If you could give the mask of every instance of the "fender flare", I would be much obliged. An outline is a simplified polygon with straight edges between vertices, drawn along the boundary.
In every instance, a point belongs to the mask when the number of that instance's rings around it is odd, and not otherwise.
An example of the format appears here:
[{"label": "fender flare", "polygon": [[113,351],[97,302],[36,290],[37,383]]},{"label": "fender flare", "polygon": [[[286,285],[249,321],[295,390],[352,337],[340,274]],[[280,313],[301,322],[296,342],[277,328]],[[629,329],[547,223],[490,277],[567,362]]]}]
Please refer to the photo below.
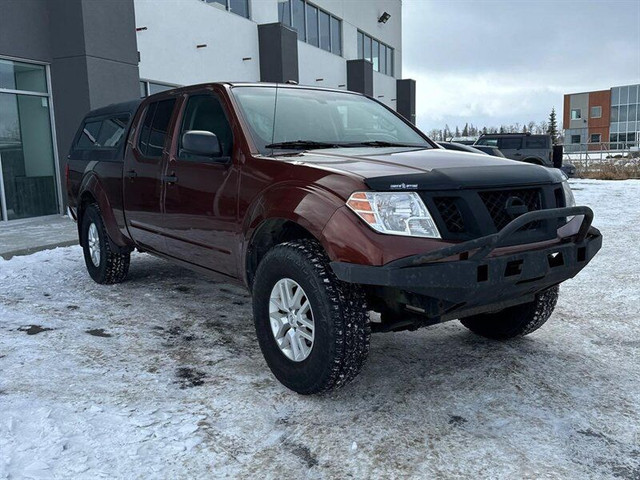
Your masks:
[{"label": "fender flare", "polygon": [[94,173],[90,171],[83,177],[78,193],[77,201],[78,211],[78,229],[80,241],[82,241],[80,232],[81,232],[83,216],[84,215],[82,197],[88,193],[94,198],[100,209],[100,211],[110,241],[113,247],[118,250],[129,250],[132,248],[131,243],[127,238],[123,236],[118,226],[111,204],[98,176]]},{"label": "fender flare", "polygon": [[326,189],[321,188],[316,185],[300,184],[295,184],[290,181],[270,186],[267,190],[261,192],[251,203],[247,210],[242,223],[242,235],[238,258],[238,272],[242,272],[243,278],[246,273],[249,247],[255,239],[255,235],[268,220],[281,220],[293,222],[307,231],[320,243],[331,258],[331,249],[323,235],[323,229],[338,208],[344,205],[344,200],[334,193]]}]

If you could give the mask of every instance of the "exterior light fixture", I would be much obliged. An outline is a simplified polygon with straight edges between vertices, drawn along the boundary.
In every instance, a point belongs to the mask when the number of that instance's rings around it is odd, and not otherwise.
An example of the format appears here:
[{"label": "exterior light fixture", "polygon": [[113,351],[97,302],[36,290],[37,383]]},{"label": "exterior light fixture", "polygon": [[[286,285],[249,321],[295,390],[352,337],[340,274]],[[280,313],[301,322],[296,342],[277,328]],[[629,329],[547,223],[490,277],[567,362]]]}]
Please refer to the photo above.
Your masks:
[{"label": "exterior light fixture", "polygon": [[147,29],[147,27],[145,26],[143,27],[137,27],[136,30],[137,32],[142,31],[146,31]]},{"label": "exterior light fixture", "polygon": [[207,47],[207,44],[200,44],[196,45],[196,48],[203,48]]},{"label": "exterior light fixture", "polygon": [[378,23],[386,23],[389,19],[392,16],[387,12],[385,11],[378,19]]}]

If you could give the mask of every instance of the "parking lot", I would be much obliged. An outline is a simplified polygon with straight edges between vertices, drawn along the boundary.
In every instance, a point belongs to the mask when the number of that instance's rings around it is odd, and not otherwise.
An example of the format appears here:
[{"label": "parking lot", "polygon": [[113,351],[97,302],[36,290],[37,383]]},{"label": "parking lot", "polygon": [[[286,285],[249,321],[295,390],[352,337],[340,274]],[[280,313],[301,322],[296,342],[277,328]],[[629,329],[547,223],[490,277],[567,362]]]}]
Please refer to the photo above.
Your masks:
[{"label": "parking lot", "polygon": [[133,254],[129,280],[117,286],[97,286],[86,273],[80,247],[73,246],[0,261],[0,478],[201,478],[213,476],[283,478],[640,478],[640,181],[573,180],[577,203],[590,205],[595,211],[595,224],[604,233],[603,249],[583,272],[562,286],[558,307],[546,326],[527,338],[499,344],[472,335],[456,321],[412,332],[374,335],[369,360],[360,376],[346,388],[325,396],[303,397],[288,391],[272,377],[257,346],[252,321],[250,295],[240,288],[217,283],[148,255]]}]

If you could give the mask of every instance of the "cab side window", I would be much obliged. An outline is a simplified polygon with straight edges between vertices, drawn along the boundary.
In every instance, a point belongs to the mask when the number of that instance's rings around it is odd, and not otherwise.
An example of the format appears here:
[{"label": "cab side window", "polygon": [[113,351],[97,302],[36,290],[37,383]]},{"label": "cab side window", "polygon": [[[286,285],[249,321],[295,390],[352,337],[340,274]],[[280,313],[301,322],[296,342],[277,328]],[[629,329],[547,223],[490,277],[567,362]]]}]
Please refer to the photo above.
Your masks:
[{"label": "cab side window", "polygon": [[214,133],[219,140],[223,156],[231,156],[233,137],[230,125],[220,102],[216,97],[207,94],[191,96],[188,100],[185,110],[180,133],[179,150],[178,155],[180,159],[187,160],[201,160],[201,157],[192,155],[182,150],[182,137],[184,133],[191,130],[206,131]]},{"label": "cab side window", "polygon": [[169,124],[175,103],[175,99],[169,99],[150,104],[147,110],[139,138],[138,147],[142,154],[147,157],[161,157],[167,135]]}]

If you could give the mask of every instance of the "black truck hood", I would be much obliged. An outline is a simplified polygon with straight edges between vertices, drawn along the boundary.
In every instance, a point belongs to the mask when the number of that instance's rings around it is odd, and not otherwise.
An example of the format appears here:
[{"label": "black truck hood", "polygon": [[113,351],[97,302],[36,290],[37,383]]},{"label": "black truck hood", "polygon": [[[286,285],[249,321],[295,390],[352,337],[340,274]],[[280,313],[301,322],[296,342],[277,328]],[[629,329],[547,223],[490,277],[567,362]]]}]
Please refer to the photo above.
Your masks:
[{"label": "black truck hood", "polygon": [[294,157],[286,157],[282,159],[332,171],[350,174],[362,178],[368,187],[374,190],[447,190],[470,188],[490,188],[494,187],[548,184],[561,182],[563,177],[559,170],[485,155],[437,149],[364,148],[344,148],[340,149],[313,150]]}]

